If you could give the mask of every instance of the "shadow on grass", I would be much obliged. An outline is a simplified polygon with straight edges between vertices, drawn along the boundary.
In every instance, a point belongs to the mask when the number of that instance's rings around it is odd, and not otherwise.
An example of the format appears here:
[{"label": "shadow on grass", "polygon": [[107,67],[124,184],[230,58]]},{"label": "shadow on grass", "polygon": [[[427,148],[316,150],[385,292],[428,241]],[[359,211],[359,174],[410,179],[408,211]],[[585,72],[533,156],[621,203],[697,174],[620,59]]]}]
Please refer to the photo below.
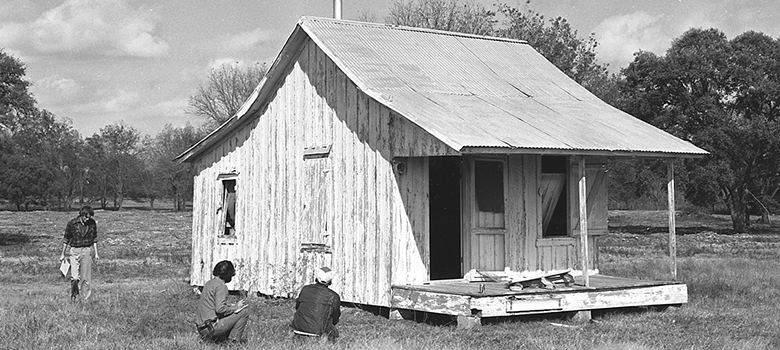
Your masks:
[{"label": "shadow on grass", "polygon": [[20,233],[0,233],[0,246],[7,246],[28,244],[33,242],[40,241],[44,239],[50,239],[50,236],[44,235],[28,235]]}]

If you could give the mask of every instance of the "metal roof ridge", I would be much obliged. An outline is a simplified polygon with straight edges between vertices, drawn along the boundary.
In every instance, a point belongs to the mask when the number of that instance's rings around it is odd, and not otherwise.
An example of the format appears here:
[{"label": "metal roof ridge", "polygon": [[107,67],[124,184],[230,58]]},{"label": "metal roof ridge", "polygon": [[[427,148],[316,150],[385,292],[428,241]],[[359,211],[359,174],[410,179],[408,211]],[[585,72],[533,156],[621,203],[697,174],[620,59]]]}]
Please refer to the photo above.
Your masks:
[{"label": "metal roof ridge", "polygon": [[420,27],[416,27],[379,23],[348,20],[341,19],[341,20],[330,18],[311,16],[302,16],[298,23],[300,26],[306,22],[326,22],[363,27],[370,27],[408,31],[435,34],[448,36],[469,38],[520,44],[529,44],[526,40],[515,39],[484,35],[473,34],[434,29]]}]

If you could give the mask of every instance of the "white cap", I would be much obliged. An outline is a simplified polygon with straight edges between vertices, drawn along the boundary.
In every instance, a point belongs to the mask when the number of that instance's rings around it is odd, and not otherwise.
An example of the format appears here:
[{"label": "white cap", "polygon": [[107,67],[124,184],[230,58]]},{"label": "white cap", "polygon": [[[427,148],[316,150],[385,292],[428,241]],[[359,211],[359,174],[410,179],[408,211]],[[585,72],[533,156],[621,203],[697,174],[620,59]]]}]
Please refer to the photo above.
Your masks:
[{"label": "white cap", "polygon": [[326,267],[321,267],[316,270],[316,280],[321,283],[326,284],[327,284],[331,283],[334,274],[332,270],[330,268]]}]

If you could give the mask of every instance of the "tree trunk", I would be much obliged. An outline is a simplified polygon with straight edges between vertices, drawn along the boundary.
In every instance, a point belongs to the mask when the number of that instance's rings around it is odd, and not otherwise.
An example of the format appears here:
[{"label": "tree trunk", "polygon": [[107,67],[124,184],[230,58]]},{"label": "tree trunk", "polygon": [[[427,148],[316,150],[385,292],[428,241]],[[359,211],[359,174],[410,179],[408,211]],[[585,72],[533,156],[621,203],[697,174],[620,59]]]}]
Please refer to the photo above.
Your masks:
[{"label": "tree trunk", "polygon": [[730,211],[733,227],[735,233],[746,233],[746,208],[741,195],[738,195],[738,191],[734,191],[731,197]]}]

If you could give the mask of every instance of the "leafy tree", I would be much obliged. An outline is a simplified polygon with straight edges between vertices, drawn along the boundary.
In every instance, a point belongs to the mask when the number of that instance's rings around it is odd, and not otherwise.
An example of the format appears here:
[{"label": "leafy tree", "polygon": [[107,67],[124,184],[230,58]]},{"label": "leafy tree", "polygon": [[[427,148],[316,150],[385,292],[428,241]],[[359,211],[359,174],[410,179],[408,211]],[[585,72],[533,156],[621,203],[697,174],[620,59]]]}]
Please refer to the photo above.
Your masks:
[{"label": "leafy tree", "polygon": [[780,123],[778,119],[778,86],[780,82],[780,42],[760,33],[747,32],[729,41],[723,33],[715,29],[691,29],[675,40],[664,57],[642,52],[636,54],[634,61],[622,72],[625,78],[620,87],[625,94],[624,107],[627,111],[680,137],[689,140],[711,152],[713,156],[687,163],[690,180],[685,196],[695,204],[704,205],[718,199],[730,210],[734,231],[745,232],[749,223],[750,193],[772,193],[765,188],[768,181],[777,185],[778,161],[776,151],[780,145]]},{"label": "leafy tree", "polygon": [[[47,111],[32,108],[29,115],[16,121],[15,130],[8,141],[2,144],[3,152],[0,159],[5,158],[5,166],[0,167],[0,180],[3,184],[4,192],[0,194],[12,199],[18,206],[22,205],[26,208],[31,204],[40,204],[46,206],[53,204],[53,199],[57,198],[60,206],[73,198],[64,194],[73,191],[73,186],[67,189],[68,179],[63,172],[70,164],[71,169],[79,164],[68,163],[66,160],[73,157],[74,147],[69,147],[68,143],[72,144],[80,142],[78,134],[67,124],[57,121],[54,115]],[[22,179],[31,175],[35,176],[34,181]],[[22,170],[32,172],[29,174],[19,174]]]},{"label": "leafy tree", "polygon": [[206,85],[200,85],[195,95],[190,96],[188,113],[206,118],[215,125],[221,125],[237,112],[259,84],[267,72],[266,64],[255,64],[243,68],[238,65],[224,64],[210,72]]},{"label": "leafy tree", "polygon": [[198,130],[190,125],[180,128],[175,128],[167,124],[154,138],[147,138],[144,143],[143,157],[146,165],[143,176],[143,191],[152,201],[152,208],[154,198],[168,197],[174,201],[174,210],[184,210],[186,201],[192,198],[192,171],[191,164],[187,163],[178,164],[174,161],[175,157],[183,152],[207,134],[205,129]]},{"label": "leafy tree", "polygon": [[45,202],[45,197],[49,189],[49,185],[54,179],[54,175],[51,170],[41,159],[23,154],[14,154],[0,159],[0,164],[4,170],[2,172],[3,181],[0,184],[0,192],[14,204],[18,210],[28,210],[30,204]]},{"label": "leafy tree", "polygon": [[84,142],[81,138],[78,132],[69,127],[62,127],[54,134],[50,140],[52,147],[57,150],[53,157],[52,164],[54,168],[55,180],[51,186],[51,191],[58,201],[58,207],[70,210],[75,199],[82,191],[85,178],[86,164],[84,150]]},{"label": "leafy tree", "polygon": [[7,54],[0,48],[0,138],[9,138],[12,132],[18,128],[20,122],[24,116],[32,113],[34,108],[35,101],[32,95],[28,90],[30,83],[24,79],[26,69],[23,63],[16,58]]},{"label": "leafy tree", "polygon": [[113,209],[121,209],[124,199],[133,189],[137,184],[140,171],[142,167],[139,155],[139,147],[140,135],[137,130],[121,123],[101,127],[99,134],[95,134],[86,140],[88,148],[87,161],[88,166],[87,174],[92,194],[100,200],[101,207],[105,209],[110,198],[113,202]]},{"label": "leafy tree", "polygon": [[411,0],[407,2],[402,0],[394,0],[390,5],[389,14],[384,21],[389,24],[435,29],[481,35],[490,35],[494,33],[495,16],[496,12],[486,9],[483,5],[470,2],[462,2],[458,0]]}]

